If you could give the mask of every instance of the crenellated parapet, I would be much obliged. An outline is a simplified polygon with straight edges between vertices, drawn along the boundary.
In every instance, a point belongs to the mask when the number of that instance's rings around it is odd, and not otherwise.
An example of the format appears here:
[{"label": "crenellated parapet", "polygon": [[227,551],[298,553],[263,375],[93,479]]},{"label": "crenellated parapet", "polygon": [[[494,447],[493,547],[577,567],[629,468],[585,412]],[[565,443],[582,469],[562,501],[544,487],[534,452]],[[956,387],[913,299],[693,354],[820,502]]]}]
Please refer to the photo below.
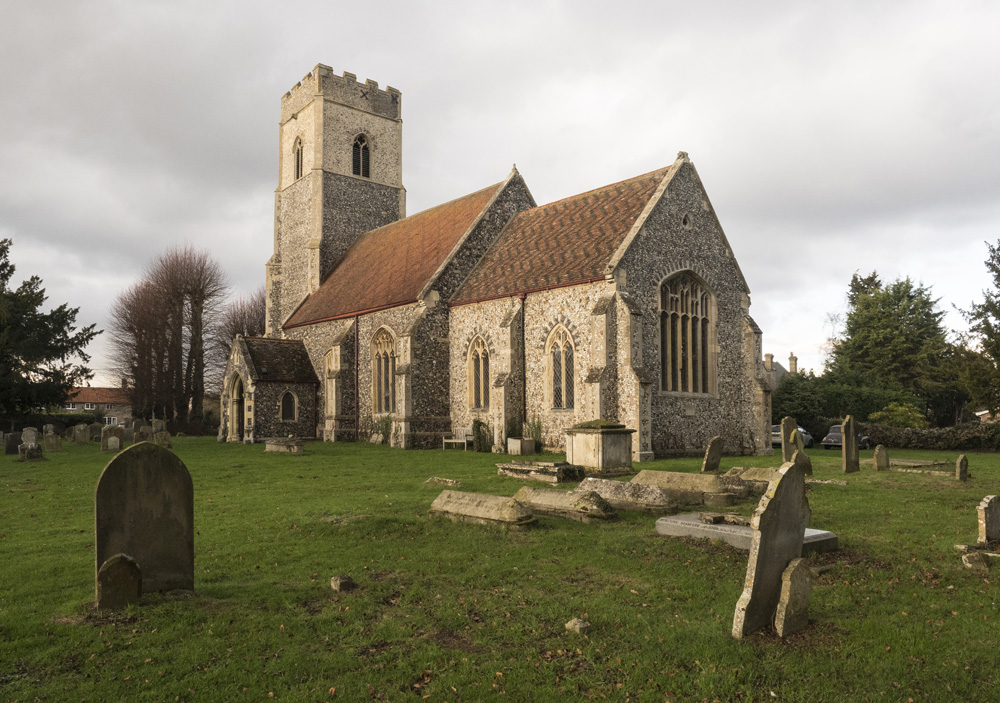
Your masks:
[{"label": "crenellated parapet", "polygon": [[336,75],[331,68],[322,64],[318,65],[281,98],[281,123],[293,118],[304,107],[321,94],[324,98],[350,107],[394,120],[400,119],[401,109],[401,91],[389,86],[384,90],[380,89],[377,82],[369,79],[362,83],[357,81],[356,75],[345,71],[342,76]]}]

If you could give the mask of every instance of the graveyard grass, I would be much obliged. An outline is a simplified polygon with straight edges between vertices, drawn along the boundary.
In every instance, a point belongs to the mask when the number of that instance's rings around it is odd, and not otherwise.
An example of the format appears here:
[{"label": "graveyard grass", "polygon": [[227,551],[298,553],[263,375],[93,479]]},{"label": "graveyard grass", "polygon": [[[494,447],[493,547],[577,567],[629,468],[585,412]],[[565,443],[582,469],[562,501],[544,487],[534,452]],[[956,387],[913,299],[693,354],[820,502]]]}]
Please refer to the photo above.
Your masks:
[{"label": "graveyard grass", "polygon": [[[1000,492],[1000,455],[970,454],[970,481],[916,474],[873,472],[870,452],[863,452],[862,472],[844,476],[838,452],[810,451],[817,479],[847,480],[848,485],[814,484],[808,488],[814,526],[838,533],[842,551],[810,558],[810,565],[831,567],[814,582],[808,630],[783,642],[767,630],[737,642],[730,637],[735,605],[742,590],[748,554],[721,543],[663,538],[654,533],[655,514],[625,513],[613,524],[585,524],[542,516],[531,530],[511,532],[428,517],[427,508],[443,487],[423,483],[430,475],[458,479],[462,490],[512,495],[525,483],[496,475],[497,455],[442,450],[404,452],[366,444],[306,444],[307,455],[264,454],[263,446],[220,445],[210,438],[174,439],[174,450],[192,473],[195,490],[195,593],[144,596],[143,604],[115,614],[94,611],[94,488],[110,454],[68,442],[40,463],[21,464],[0,456],[0,701],[360,701],[601,700],[624,701],[997,701],[1000,693],[996,663],[1000,634],[997,576],[965,570],[953,545],[977,540],[976,507],[983,496]],[[660,460],[642,468],[698,472],[702,457]],[[779,455],[754,458],[723,457],[722,467],[779,465]],[[890,458],[940,458],[954,468],[955,453],[890,452]],[[348,573],[359,586],[352,592],[331,592],[330,577]],[[568,633],[563,625],[578,616],[593,623],[588,635]],[[749,516],[756,500],[737,508]]]}]

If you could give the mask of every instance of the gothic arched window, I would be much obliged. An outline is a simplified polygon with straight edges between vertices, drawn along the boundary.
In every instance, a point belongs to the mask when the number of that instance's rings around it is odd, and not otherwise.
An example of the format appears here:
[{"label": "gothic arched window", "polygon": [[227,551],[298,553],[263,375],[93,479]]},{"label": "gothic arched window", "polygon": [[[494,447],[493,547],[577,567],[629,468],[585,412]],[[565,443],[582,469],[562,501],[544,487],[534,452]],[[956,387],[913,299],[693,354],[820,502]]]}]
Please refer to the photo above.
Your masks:
[{"label": "gothic arched window", "polygon": [[660,285],[660,318],[661,390],[669,392],[708,394],[715,392],[714,320],[714,297],[705,285],[687,271],[671,277]]},{"label": "gothic arched window", "polygon": [[546,348],[546,356],[548,369],[547,378],[550,382],[550,388],[551,406],[556,409],[574,409],[575,394],[574,373],[574,348],[572,339],[568,331],[560,325],[551,333]]},{"label": "gothic arched window", "polygon": [[280,401],[281,421],[295,421],[297,418],[297,399],[294,393],[287,391],[282,396]]},{"label": "gothic arched window", "polygon": [[469,386],[469,404],[472,409],[481,410],[488,409],[490,397],[490,361],[488,348],[482,337],[477,336],[470,345],[467,360],[467,375]]},{"label": "gothic arched window", "polygon": [[297,137],[293,146],[294,162],[294,179],[298,179],[302,177],[304,173],[304,151],[302,139]]},{"label": "gothic arched window", "polygon": [[354,141],[352,152],[352,175],[361,176],[365,178],[370,178],[370,152],[367,138],[363,134],[356,137]]},{"label": "gothic arched window", "polygon": [[373,413],[389,413],[394,412],[395,400],[395,386],[394,381],[396,364],[395,343],[390,333],[382,328],[374,337],[372,343],[372,377]]}]

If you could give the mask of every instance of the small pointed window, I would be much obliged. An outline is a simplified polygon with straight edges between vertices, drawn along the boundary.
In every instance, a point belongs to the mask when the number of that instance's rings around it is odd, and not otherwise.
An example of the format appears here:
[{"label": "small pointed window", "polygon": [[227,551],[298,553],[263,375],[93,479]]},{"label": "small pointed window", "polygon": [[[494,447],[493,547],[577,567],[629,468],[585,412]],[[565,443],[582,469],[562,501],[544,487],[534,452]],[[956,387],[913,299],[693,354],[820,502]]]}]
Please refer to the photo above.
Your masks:
[{"label": "small pointed window", "polygon": [[281,417],[282,421],[295,421],[297,413],[297,397],[290,391],[284,393],[281,399]]},{"label": "small pointed window", "polygon": [[304,173],[304,150],[301,138],[296,138],[293,149],[294,153],[294,177],[296,180],[302,177]]},{"label": "small pointed window", "polygon": [[470,385],[470,407],[475,410],[485,410],[489,408],[490,383],[489,352],[486,344],[482,337],[477,336],[470,346],[468,358],[468,377]]},{"label": "small pointed window", "polygon": [[573,342],[567,330],[560,326],[553,331],[548,343],[549,366],[551,382],[551,404],[554,409],[573,409],[575,405],[574,358]]},{"label": "small pointed window", "polygon": [[368,142],[364,135],[359,135],[355,140],[353,146],[352,169],[353,175],[360,176],[366,178],[370,178],[370,152]]}]

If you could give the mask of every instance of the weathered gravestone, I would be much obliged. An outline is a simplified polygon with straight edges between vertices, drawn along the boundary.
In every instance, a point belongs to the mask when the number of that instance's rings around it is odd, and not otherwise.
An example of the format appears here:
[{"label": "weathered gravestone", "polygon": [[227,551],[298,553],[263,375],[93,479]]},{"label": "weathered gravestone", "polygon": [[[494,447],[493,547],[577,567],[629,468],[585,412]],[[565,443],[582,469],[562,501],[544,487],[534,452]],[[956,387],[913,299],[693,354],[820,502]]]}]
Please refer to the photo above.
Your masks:
[{"label": "weathered gravestone", "polygon": [[88,443],[90,439],[89,430],[87,424],[79,424],[73,427],[72,438],[75,444],[80,445]]},{"label": "weathered gravestone", "polygon": [[154,419],[151,424],[152,430],[154,434],[158,432],[167,431],[166,425],[166,421],[161,419]]},{"label": "weathered gravestone", "polygon": [[101,442],[103,451],[117,451],[124,447],[124,428],[118,426],[106,425],[102,431]]},{"label": "weathered gravestone", "polygon": [[797,429],[797,423],[795,419],[789,416],[787,416],[781,419],[781,433],[782,463],[791,461],[794,451],[794,444],[792,438],[792,432]]},{"label": "weathered gravestone", "polygon": [[751,520],[753,534],[743,592],[736,606],[732,633],[733,637],[739,639],[773,623],[780,597],[782,574],[792,560],[801,557],[804,533],[808,520],[808,504],[805,498],[804,477],[800,468],[789,462],[783,465],[760,502]]},{"label": "weathered gravestone", "polygon": [[116,610],[140,602],[143,587],[141,571],[136,561],[127,555],[119,553],[112,556],[100,566],[97,574],[96,585],[96,608]]},{"label": "weathered gravestone", "polygon": [[956,479],[963,482],[968,479],[968,461],[966,455],[962,454],[958,458],[956,462]]},{"label": "weathered gravestone", "polygon": [[135,442],[153,442],[153,434],[152,427],[148,425],[142,425],[136,432]]},{"label": "weathered gravestone", "polygon": [[517,528],[531,524],[535,519],[530,510],[516,500],[509,497],[445,490],[433,502],[427,513],[442,515],[454,521],[460,521]]},{"label": "weathered gravestone", "polygon": [[96,422],[87,426],[89,433],[89,439],[93,441],[100,441],[102,432],[105,425],[101,423],[96,423]]},{"label": "weathered gravestone", "polygon": [[979,505],[977,509],[978,515],[978,544],[988,544],[1000,541],[1000,497],[992,495],[984,498]]},{"label": "weathered gravestone", "polygon": [[43,452],[41,446],[36,443],[29,444],[22,444],[18,446],[19,457],[18,461],[37,461],[43,459]]},{"label": "weathered gravestone", "polygon": [[677,510],[677,505],[663,490],[656,486],[592,477],[588,477],[572,492],[595,492],[610,504],[614,509],[654,512],[662,514],[674,514]]},{"label": "weathered gravestone", "polygon": [[585,522],[608,520],[617,517],[615,509],[597,493],[592,491],[580,492],[571,492],[555,489],[525,486],[514,495],[514,499],[533,512]]},{"label": "weathered gravestone", "polygon": [[153,436],[153,442],[158,446],[169,450],[172,446],[171,438],[169,433],[165,431],[158,431]]},{"label": "weathered gravestone", "polygon": [[40,436],[38,430],[33,427],[27,427],[22,430],[21,435],[21,443],[27,445],[39,443]]},{"label": "weathered gravestone", "polygon": [[62,438],[57,434],[45,434],[43,440],[44,450],[47,452],[60,452],[61,448]]},{"label": "weathered gravestone", "polygon": [[888,471],[890,467],[888,453],[886,447],[880,444],[875,447],[873,459],[873,466],[875,471]]},{"label": "weathered gravestone", "polygon": [[778,636],[783,638],[805,629],[808,624],[808,610],[812,587],[812,579],[811,570],[806,559],[800,558],[792,560],[782,574],[781,592],[775,616],[775,626]]},{"label": "weathered gravestone", "polygon": [[132,422],[131,428],[135,434],[145,423],[144,419],[138,418],[134,418]]},{"label": "weathered gravestone", "polygon": [[43,424],[43,435],[55,434],[55,428],[54,424]]},{"label": "weathered gravestone", "polygon": [[113,554],[129,554],[141,567],[144,592],[180,589],[193,590],[194,572],[193,484],[186,466],[171,452],[152,444],[135,444],[115,456],[107,465],[101,475],[95,493],[95,532],[96,554],[95,573]]},{"label": "weathered gravestone", "polygon": [[723,442],[721,436],[715,436],[710,439],[703,459],[702,472],[711,472],[718,471],[723,449]]},{"label": "weathered gravestone", "polygon": [[4,451],[5,455],[18,455],[18,448],[20,444],[20,433],[13,432],[4,435]]},{"label": "weathered gravestone", "polygon": [[810,457],[806,453],[804,449],[800,450],[797,449],[793,454],[792,463],[801,468],[804,474],[810,476],[813,474],[813,469]]},{"label": "weathered gravestone", "polygon": [[860,469],[860,464],[858,446],[858,440],[856,426],[853,416],[849,415],[845,418],[842,428],[842,457],[843,473],[849,473],[858,472]]}]

